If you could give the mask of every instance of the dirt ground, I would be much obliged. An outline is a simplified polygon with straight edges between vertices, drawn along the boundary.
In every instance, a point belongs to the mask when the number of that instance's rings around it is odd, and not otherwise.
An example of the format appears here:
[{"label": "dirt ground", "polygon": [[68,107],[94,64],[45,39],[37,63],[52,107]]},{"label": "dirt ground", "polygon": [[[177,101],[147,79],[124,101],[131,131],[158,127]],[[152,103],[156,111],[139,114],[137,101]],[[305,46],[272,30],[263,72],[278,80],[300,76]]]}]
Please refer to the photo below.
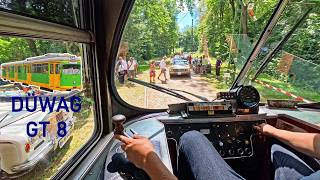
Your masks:
[{"label": "dirt ground", "polygon": [[[140,107],[155,109],[163,108],[167,108],[169,104],[175,103],[184,102],[184,100],[171,96],[153,89],[147,88],[137,84],[130,82],[126,82],[126,84],[118,87],[118,92],[121,97],[127,102],[132,105]],[[214,86],[210,83],[203,77],[201,75],[192,73],[191,77],[185,77],[181,76],[177,77],[169,77],[169,73],[167,71],[167,82],[164,82],[164,76],[162,75],[159,81],[156,77],[156,82],[155,84],[166,88],[182,90],[192,93],[197,95],[204,96],[210,100],[214,99],[216,96],[216,90]],[[149,72],[145,71],[144,73],[139,74],[136,78],[143,81],[149,82]],[[192,100],[201,101],[201,100],[188,94],[178,92]],[[157,75],[161,72],[157,71],[156,73]]]}]

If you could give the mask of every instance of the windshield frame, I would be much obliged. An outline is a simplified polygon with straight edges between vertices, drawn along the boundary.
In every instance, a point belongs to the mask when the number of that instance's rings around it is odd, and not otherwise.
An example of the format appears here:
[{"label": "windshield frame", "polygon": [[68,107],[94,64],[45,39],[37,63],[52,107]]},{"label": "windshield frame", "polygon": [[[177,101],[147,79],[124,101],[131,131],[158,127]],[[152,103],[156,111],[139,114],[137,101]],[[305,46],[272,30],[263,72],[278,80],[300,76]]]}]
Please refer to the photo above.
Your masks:
[{"label": "windshield frame", "polygon": [[307,17],[313,9],[311,6],[303,15],[302,14],[298,20],[291,29],[284,37],[284,38],[280,40],[276,46],[268,53],[262,61],[259,68],[257,70],[253,77],[250,81],[255,81],[258,77],[268,65],[272,60],[274,56],[278,53],[290,38],[291,36],[301,24],[301,23],[305,21]]},{"label": "windshield frame", "polygon": [[244,84],[245,79],[247,74],[250,70],[253,64],[253,63],[257,58],[258,54],[259,54],[261,49],[266,42],[268,38],[269,38],[271,34],[273,29],[277,23],[280,17],[284,10],[287,6],[289,0],[280,0],[272,14],[266,26],[260,36],[258,41],[255,45],[246,61],[245,65],[242,68],[236,79],[230,88],[230,90],[234,89]]}]

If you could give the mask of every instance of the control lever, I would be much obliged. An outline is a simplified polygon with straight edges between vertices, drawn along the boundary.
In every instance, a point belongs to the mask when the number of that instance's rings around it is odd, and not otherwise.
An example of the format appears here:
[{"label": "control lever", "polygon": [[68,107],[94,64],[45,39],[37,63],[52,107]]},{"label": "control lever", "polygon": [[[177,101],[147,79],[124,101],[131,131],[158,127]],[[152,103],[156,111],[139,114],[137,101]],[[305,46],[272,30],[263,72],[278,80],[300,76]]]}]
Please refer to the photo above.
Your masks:
[{"label": "control lever", "polygon": [[[117,153],[112,156],[112,161],[108,164],[107,168],[109,172],[118,172],[127,176],[132,177],[129,179],[142,180],[150,180],[149,176],[141,169],[137,168],[133,163],[129,162],[127,158],[125,157],[123,153]],[[126,117],[121,114],[119,114],[112,117],[112,121],[115,126],[114,133],[114,135],[124,135],[130,138],[132,137],[129,134],[124,131],[123,123],[126,121]],[[130,129],[130,134],[132,134],[132,136],[137,133],[132,129]]]},{"label": "control lever", "polygon": [[124,154],[120,153],[117,153],[112,156],[112,161],[108,164],[107,168],[109,172],[118,172],[121,174],[125,174],[123,175],[128,176],[135,180],[150,180],[150,178],[147,174],[147,173],[143,171],[144,170],[138,168],[132,163],[127,160],[127,158],[125,158]]},{"label": "control lever", "polygon": [[124,133],[124,129],[123,124],[126,120],[126,117],[123,115],[121,114],[117,114],[119,115],[116,115],[112,117],[112,121],[115,126],[114,133],[116,135],[125,135]]}]

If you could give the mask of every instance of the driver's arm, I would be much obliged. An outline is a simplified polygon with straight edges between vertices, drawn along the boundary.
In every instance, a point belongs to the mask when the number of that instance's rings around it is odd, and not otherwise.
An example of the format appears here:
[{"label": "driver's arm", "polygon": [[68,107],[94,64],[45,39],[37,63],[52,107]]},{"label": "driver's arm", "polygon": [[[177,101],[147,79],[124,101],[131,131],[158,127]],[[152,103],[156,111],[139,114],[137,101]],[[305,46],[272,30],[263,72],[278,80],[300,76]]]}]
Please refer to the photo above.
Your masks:
[{"label": "driver's arm", "polygon": [[167,168],[162,162],[161,160],[156,153],[154,148],[151,142],[146,138],[142,136],[136,135],[135,134],[133,138],[132,139],[125,136],[120,135],[116,135],[115,138],[116,138],[123,142],[122,149],[126,152],[128,160],[134,164],[139,168],[144,170],[149,176],[152,180],[164,180],[162,179],[171,180],[177,180],[177,179]]},{"label": "driver's arm", "polygon": [[320,134],[316,133],[310,133],[294,132],[278,129],[270,125],[263,123],[263,124],[253,127],[263,134],[268,136],[273,137],[279,140],[297,150],[305,154],[319,159],[320,157]]}]

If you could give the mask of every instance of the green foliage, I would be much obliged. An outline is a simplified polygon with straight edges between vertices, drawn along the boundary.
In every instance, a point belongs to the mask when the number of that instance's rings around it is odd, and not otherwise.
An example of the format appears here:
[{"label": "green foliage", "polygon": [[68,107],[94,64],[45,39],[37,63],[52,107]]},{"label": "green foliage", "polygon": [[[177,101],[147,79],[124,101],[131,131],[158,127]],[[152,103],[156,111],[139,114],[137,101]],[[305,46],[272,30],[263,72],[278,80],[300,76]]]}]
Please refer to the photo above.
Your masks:
[{"label": "green foliage", "polygon": [[188,26],[184,28],[183,32],[180,33],[179,40],[179,47],[183,48],[183,52],[196,52],[198,47],[199,47],[199,41],[197,33],[198,33],[196,28],[192,29],[192,27],[190,26]]},{"label": "green foliage", "polygon": [[[78,26],[77,17],[79,17],[79,9],[77,0],[58,0],[52,1],[30,0],[13,0],[9,1],[0,1],[0,7],[8,10],[47,20],[58,22],[64,24],[75,26]],[[79,46],[75,43],[69,42],[64,42],[41,40],[27,39],[11,37],[0,37],[0,64],[6,62],[23,60],[28,57],[36,56],[41,55],[48,53],[66,53],[66,52],[74,54],[79,55],[80,50]]]},{"label": "green foliage", "polygon": [[87,119],[90,115],[92,111],[92,109],[91,109],[94,103],[93,99],[89,98],[85,96],[82,95],[78,97],[81,98],[81,108],[82,110],[78,112],[74,113],[74,115],[77,119],[78,120],[87,120]]},{"label": "green foliage", "polygon": [[155,0],[140,0],[136,1],[127,23],[122,39],[123,42],[129,42],[129,56],[133,56],[139,59],[151,59],[155,57],[163,56],[169,54],[173,51],[177,44],[178,40],[178,27],[175,19],[178,12],[175,1],[165,0],[161,1]]},{"label": "green foliage", "polygon": [[78,0],[53,0],[49,1],[37,0],[0,0],[0,8],[2,8],[31,16],[42,19],[56,22],[60,23],[74,26],[78,26],[79,9]]},{"label": "green foliage", "polygon": [[69,53],[79,55],[80,50],[78,45],[76,43],[68,42],[51,41],[43,40],[37,40],[20,38],[12,37],[0,37],[0,64],[2,63],[16,61],[20,61],[25,59],[29,57],[46,54],[47,53]]},{"label": "green foliage", "polygon": [[[247,8],[248,4],[245,4],[245,2],[234,0],[226,1],[206,0],[203,5],[203,9],[207,9],[200,23],[200,40],[204,34],[207,37],[210,55],[215,56],[226,54],[230,51],[230,47],[226,39],[228,35],[236,34],[238,35],[243,34],[246,36],[246,40],[252,43],[256,41],[273,11],[275,6],[278,1],[276,0],[258,0],[254,1],[254,8],[255,16],[257,20],[253,20],[253,18],[248,16],[248,11],[242,12],[242,8]],[[246,33],[243,26],[242,21],[247,21],[247,26],[248,32]]]},{"label": "green foliage", "polygon": [[29,47],[27,42],[25,39],[10,37],[0,37],[0,63],[5,63],[5,62],[22,60],[28,57],[32,56],[32,54]]}]

